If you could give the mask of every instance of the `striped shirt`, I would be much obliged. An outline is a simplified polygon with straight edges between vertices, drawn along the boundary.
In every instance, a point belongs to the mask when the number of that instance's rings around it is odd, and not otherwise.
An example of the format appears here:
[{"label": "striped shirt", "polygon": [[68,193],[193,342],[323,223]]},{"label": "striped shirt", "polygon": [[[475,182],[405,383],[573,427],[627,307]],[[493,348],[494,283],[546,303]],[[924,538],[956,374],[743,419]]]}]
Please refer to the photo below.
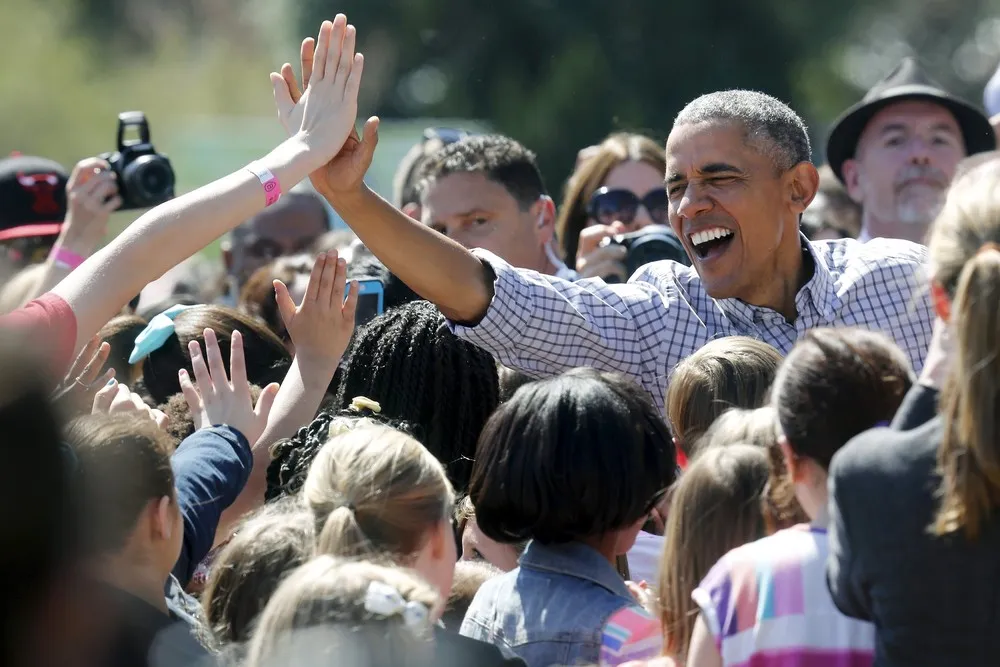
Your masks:
[{"label": "striped shirt", "polygon": [[814,274],[795,296],[797,318],[791,323],[778,312],[732,299],[711,299],[695,269],[668,260],[643,266],[627,284],[609,285],[597,278],[572,282],[522,269],[515,269],[491,253],[477,249],[476,254],[490,265],[496,275],[493,300],[484,318],[474,328],[452,324],[455,333],[493,354],[502,364],[541,378],[582,366],[627,374],[646,388],[658,406],[663,406],[669,374],[675,365],[714,338],[741,335],[760,339],[786,355],[806,330],[818,327],[854,326],[884,332],[902,348],[917,372],[922,367],[932,331],[933,317],[924,271],[926,247],[906,241],[878,238],[863,245],[851,239],[811,242],[802,237],[803,252],[810,254]]},{"label": "striped shirt", "polygon": [[873,660],[875,630],[873,625],[844,616],[835,607],[826,584],[825,567],[828,553],[827,534],[824,529],[802,524],[732,550],[718,562],[692,594],[710,631],[715,638],[724,666],[732,667],[869,667]]}]

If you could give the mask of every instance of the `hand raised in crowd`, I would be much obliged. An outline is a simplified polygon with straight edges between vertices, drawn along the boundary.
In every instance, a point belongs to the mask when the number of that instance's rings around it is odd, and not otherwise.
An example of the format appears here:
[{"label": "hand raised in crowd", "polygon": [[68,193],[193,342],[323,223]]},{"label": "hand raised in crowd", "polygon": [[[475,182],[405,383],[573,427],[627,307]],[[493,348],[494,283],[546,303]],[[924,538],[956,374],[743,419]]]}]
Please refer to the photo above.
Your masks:
[{"label": "hand raised in crowd", "polygon": [[627,271],[624,261],[628,252],[624,247],[616,244],[600,245],[605,238],[626,232],[623,223],[615,222],[610,225],[592,225],[585,228],[580,232],[576,263],[576,269],[581,278],[599,277],[606,278],[613,276],[617,277],[623,282],[628,279]]},{"label": "hand raised in crowd", "polygon": [[67,195],[68,211],[57,245],[85,257],[93,253],[107,232],[107,225],[110,215],[122,204],[114,174],[106,161],[96,158],[88,158],[79,162],[74,168],[67,184]]},{"label": "hand raised in crowd", "polygon": [[207,328],[204,333],[206,351],[204,356],[198,341],[190,341],[189,347],[195,379],[195,385],[185,369],[178,371],[181,389],[188,404],[195,428],[201,429],[219,425],[227,425],[240,431],[252,446],[263,432],[279,386],[273,383],[264,388],[254,406],[247,376],[242,337],[238,331],[233,332],[231,342],[230,368],[231,378],[227,375],[217,337],[213,330]]},{"label": "hand raised in crowd", "polygon": [[160,410],[151,408],[136,394],[130,391],[127,386],[119,383],[112,378],[94,397],[92,409],[92,414],[103,414],[110,415],[133,414],[153,420],[161,428],[165,428],[167,421],[167,416]]},{"label": "hand raised in crowd", "polygon": [[352,283],[345,302],[347,262],[339,258],[336,250],[319,254],[315,260],[302,303],[296,306],[285,284],[279,280],[274,281],[277,305],[287,331],[295,347],[295,355],[314,364],[336,368],[353,334],[358,292],[357,282]]},{"label": "hand raised in crowd", "polygon": [[312,151],[322,158],[318,168],[340,155],[353,131],[357,113],[357,98],[363,71],[363,55],[355,52],[356,31],[353,26],[348,26],[344,14],[338,14],[333,22],[324,21],[320,29],[305,91],[293,101],[288,85],[280,73],[272,73],[271,77],[279,117],[289,135],[299,133]]},{"label": "hand raised in crowd", "polygon": [[[316,191],[325,196],[356,191],[363,185],[364,176],[371,163],[378,140],[378,117],[372,117],[367,120],[360,136],[352,124],[350,132],[339,153],[320,169],[310,174],[310,179]],[[317,70],[316,63],[321,61],[318,43],[310,37],[302,41],[300,53],[302,84],[298,85],[292,66],[286,62],[282,67],[280,75],[276,74],[271,75],[279,118],[289,136],[294,133],[306,104],[310,85]],[[344,30],[344,52],[349,47],[353,51],[356,39],[355,27],[347,24]],[[334,23],[344,17],[338,16]],[[357,111],[355,94],[355,115]]]},{"label": "hand raised in crowd", "polygon": [[92,409],[95,395],[100,388],[106,387],[115,375],[115,369],[110,369],[98,378],[110,355],[110,345],[95,336],[78,355],[65,379],[53,395],[53,401],[59,404],[67,414],[75,415],[85,413]]}]

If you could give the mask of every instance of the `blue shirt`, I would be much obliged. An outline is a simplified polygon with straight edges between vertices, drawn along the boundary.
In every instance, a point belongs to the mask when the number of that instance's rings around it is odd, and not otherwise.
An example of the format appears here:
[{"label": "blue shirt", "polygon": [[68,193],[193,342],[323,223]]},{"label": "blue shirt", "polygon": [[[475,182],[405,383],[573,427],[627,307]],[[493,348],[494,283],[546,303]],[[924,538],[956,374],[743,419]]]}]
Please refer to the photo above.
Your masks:
[{"label": "blue shirt", "polygon": [[603,630],[609,618],[620,609],[636,604],[620,575],[610,562],[593,549],[580,543],[545,545],[532,541],[521,558],[519,568],[489,580],[480,588],[469,609],[461,629],[462,635],[498,646],[505,654],[522,658],[529,667],[547,667],[554,665],[599,664]]},{"label": "blue shirt", "polygon": [[238,431],[228,426],[218,426],[199,430],[184,440],[171,457],[178,505],[183,518],[184,530],[182,550],[172,572],[182,586],[186,586],[198,565],[212,548],[221,513],[233,503],[246,485],[253,466],[253,454],[247,439]]}]

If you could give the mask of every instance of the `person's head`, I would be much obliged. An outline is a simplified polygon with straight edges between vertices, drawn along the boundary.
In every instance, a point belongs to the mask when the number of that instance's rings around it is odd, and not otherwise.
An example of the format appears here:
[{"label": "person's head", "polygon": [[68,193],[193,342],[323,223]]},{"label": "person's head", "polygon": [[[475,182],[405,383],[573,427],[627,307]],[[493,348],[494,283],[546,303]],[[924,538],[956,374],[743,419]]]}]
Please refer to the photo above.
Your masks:
[{"label": "person's head", "polygon": [[261,322],[282,340],[290,351],[294,352],[290,337],[287,332],[278,308],[273,282],[280,279],[288,288],[295,303],[301,303],[306,291],[313,263],[312,257],[308,255],[299,255],[291,257],[282,257],[262,267],[253,273],[240,292],[238,306],[239,310]]},{"label": "person's head", "polygon": [[19,266],[44,263],[60,233],[68,210],[66,188],[69,176],[60,164],[44,158],[16,154],[0,160],[0,250],[7,259]]},{"label": "person's head", "polygon": [[779,369],[772,390],[772,398],[781,431],[779,443],[785,456],[785,463],[799,502],[813,519],[826,508],[826,473],[834,454],[854,436],[881,423],[889,424],[912,383],[912,370],[904,353],[885,334],[853,328],[820,328],[809,330],[800,338]]},{"label": "person's head", "polygon": [[183,524],[174,489],[174,478],[170,461],[171,439],[150,420],[131,415],[119,416],[91,415],[74,421],[67,428],[65,436],[75,455],[84,508],[85,544],[89,554],[99,560],[109,557],[120,557],[118,564],[126,563],[137,569],[148,569],[165,581],[180,554],[183,534]]},{"label": "person's head", "polygon": [[957,165],[967,155],[962,133],[956,118],[947,108],[930,100],[906,99],[883,107],[869,120],[859,138],[853,158],[844,162],[843,171],[846,187],[851,197],[862,206],[864,218],[919,227],[922,235],[938,213]]},{"label": "person's head", "polygon": [[679,363],[671,374],[666,397],[666,411],[676,445],[690,460],[697,453],[699,439],[720,415],[732,408],[758,408],[766,403],[769,389],[782,358],[778,351],[766,343],[746,337],[733,336],[713,340]]},{"label": "person's head", "polygon": [[941,503],[933,527],[937,534],[962,533],[973,540],[979,535],[985,522],[996,510],[995,498],[1000,497],[1000,437],[997,380],[1000,376],[1000,360],[996,354],[1000,344],[1000,162],[989,162],[972,170],[956,181],[931,231],[929,246],[933,300],[937,314],[948,323],[953,347],[950,372],[940,399],[944,434],[938,457],[942,478],[940,489]]},{"label": "person's head", "polygon": [[397,167],[393,180],[393,202],[394,206],[416,220],[421,220],[421,199],[419,188],[422,170],[435,154],[446,146],[466,138],[474,134],[465,130],[441,127],[443,128],[426,128],[423,132],[421,138],[404,156]]},{"label": "person's head", "polygon": [[487,537],[505,544],[533,540],[547,544],[599,540],[619,556],[629,551],[641,526],[666,488],[672,484],[676,475],[675,453],[666,424],[644,390],[622,376],[583,368],[521,387],[511,400],[501,405],[484,428],[477,448],[469,494],[475,507],[478,527]]},{"label": "person's head", "polygon": [[134,347],[136,338],[148,325],[147,321],[136,315],[121,315],[114,318],[103,327],[98,335],[100,339],[109,344],[111,349],[108,359],[107,366],[117,371],[115,376],[120,383],[131,385],[138,376],[139,372],[138,368],[129,363],[129,358]]},{"label": "person's head", "polygon": [[498,365],[499,393],[499,398],[500,402],[505,402],[510,399],[519,388],[534,381],[534,378],[522,372],[502,365]]},{"label": "person's head", "polygon": [[548,272],[552,266],[546,249],[554,238],[555,207],[548,194],[533,153],[512,139],[497,135],[477,135],[454,143],[435,153],[422,167],[419,189],[421,197],[421,220],[427,225],[468,248],[481,248],[491,251],[514,266]]},{"label": "person's head", "polygon": [[301,494],[305,504],[314,517],[318,552],[348,558],[389,559],[402,566],[412,568],[438,589],[443,599],[449,595],[457,553],[451,521],[455,498],[441,464],[418,442],[404,433],[382,426],[358,428],[334,437],[322,447],[311,466]]},{"label": "person's head", "polygon": [[633,231],[651,224],[668,224],[666,195],[663,182],[665,166],[663,146],[647,137],[639,134],[615,133],[605,139],[577,168],[568,180],[556,223],[556,231],[564,259],[571,264],[575,262],[580,232],[585,227],[595,224],[609,224],[615,220],[624,223],[627,231]]},{"label": "person's head", "polygon": [[502,573],[502,571],[486,561],[470,561],[462,560],[456,564],[453,587],[441,620],[447,630],[456,632],[460,629],[466,615],[477,593],[483,584]]},{"label": "person's head", "polygon": [[227,271],[238,291],[257,269],[282,256],[294,255],[307,252],[315,241],[330,229],[329,215],[321,199],[311,192],[291,192],[283,195],[277,203],[265,209],[233,230],[223,248],[223,257]]},{"label": "person's head", "polygon": [[239,526],[231,539],[215,558],[201,598],[206,620],[214,640],[221,646],[248,642],[258,618],[277,587],[286,576],[309,559],[314,549],[313,519],[296,500],[284,499],[276,503],[266,505]]},{"label": "person's head", "polygon": [[799,504],[788,476],[783,453],[779,444],[779,429],[776,411],[772,405],[755,409],[731,409],[722,414],[712,425],[698,442],[698,452],[717,447],[726,447],[736,444],[747,444],[759,447],[767,452],[770,469],[770,475],[766,491],[763,510],[769,533],[798,524],[807,523],[810,519]]},{"label": "person's head", "polygon": [[749,445],[733,445],[706,450],[683,474],[674,490],[665,533],[665,545],[661,560],[658,589],[659,609],[665,644],[664,654],[684,658],[697,617],[697,606],[690,595],[720,558],[732,549],[765,536],[766,530],[761,501],[768,478],[767,456],[761,448]]},{"label": "person's head", "polygon": [[818,172],[812,164],[809,138],[803,121],[787,104],[765,94],[737,89],[703,95],[686,106],[677,116],[666,145],[666,182],[670,223],[686,250],[712,298],[738,298],[752,304],[774,306],[761,302],[779,279],[795,281],[802,263],[798,219],[817,193]]},{"label": "person's head", "polygon": [[142,349],[142,384],[154,404],[162,404],[181,391],[178,374],[184,368],[194,378],[188,346],[191,341],[198,341],[204,350],[204,330],[211,329],[216,333],[226,372],[230,372],[230,342],[233,331],[238,330],[242,334],[248,378],[251,383],[263,386],[282,380],[290,362],[290,355],[281,340],[263,324],[236,309],[212,305],[200,305],[183,310],[174,316],[172,330],[160,346],[150,350]]},{"label": "person's head", "polygon": [[462,493],[468,484],[477,439],[484,424],[499,403],[496,363],[488,352],[454,335],[447,326],[444,316],[431,304],[425,301],[416,301],[388,311],[357,329],[339,373],[336,396],[339,407],[345,408],[359,395],[379,402],[383,416],[406,422],[413,426],[416,436],[444,465],[455,488]]},{"label": "person's head", "polygon": [[249,648],[247,667],[273,667],[331,661],[350,667],[374,667],[382,665],[431,665],[434,656],[432,624],[441,612],[441,600],[432,587],[406,571],[365,562],[345,562],[329,556],[319,556],[297,569],[282,582],[268,603],[260,619]]},{"label": "person's head", "polygon": [[801,221],[801,230],[811,240],[832,240],[846,238],[858,238],[861,228],[861,206],[851,198],[829,165],[823,165],[819,170],[820,178],[818,191],[814,199],[803,213]]},{"label": "person's head", "polygon": [[84,579],[79,571],[82,525],[75,466],[72,450],[64,444],[63,432],[64,420],[49,399],[55,379],[46,373],[45,350],[36,350],[28,341],[8,330],[0,334],[0,367],[5,381],[0,384],[0,453],[5,464],[0,469],[0,583],[0,624],[4,628],[0,644],[0,664],[22,667],[38,665],[90,665],[94,655],[85,648],[88,643],[97,651],[104,650],[94,623],[103,606],[82,587]]},{"label": "person's head", "polygon": [[526,545],[525,543],[506,544],[497,542],[487,536],[480,530],[476,521],[475,510],[470,497],[465,497],[459,504],[456,513],[456,528],[461,540],[460,562],[487,563],[501,571],[506,572],[515,569]]}]

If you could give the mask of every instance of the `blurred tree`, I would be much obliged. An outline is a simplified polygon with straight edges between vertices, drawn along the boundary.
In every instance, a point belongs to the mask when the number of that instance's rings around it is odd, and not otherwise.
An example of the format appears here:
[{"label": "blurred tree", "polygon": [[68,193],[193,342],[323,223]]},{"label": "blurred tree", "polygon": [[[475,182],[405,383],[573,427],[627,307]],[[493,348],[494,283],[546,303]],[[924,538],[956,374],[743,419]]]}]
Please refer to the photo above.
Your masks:
[{"label": "blurred tree", "polygon": [[[343,0],[335,9],[346,13],[359,30],[360,44],[377,75],[366,78],[365,88],[373,112],[388,116],[438,115],[489,119],[497,129],[518,139],[536,151],[551,188],[558,192],[581,147],[619,129],[644,131],[662,141],[682,104],[705,92],[736,86],[761,90],[799,105],[804,88],[795,83],[803,64],[816,57],[823,66],[812,70],[831,73],[823,58],[850,25],[852,9],[865,0],[792,4],[786,0],[758,0],[752,3],[712,0],[690,3],[658,2],[639,0],[510,0],[506,2],[475,2],[467,0]],[[333,11],[326,0],[303,0],[299,27],[308,35]]]}]

